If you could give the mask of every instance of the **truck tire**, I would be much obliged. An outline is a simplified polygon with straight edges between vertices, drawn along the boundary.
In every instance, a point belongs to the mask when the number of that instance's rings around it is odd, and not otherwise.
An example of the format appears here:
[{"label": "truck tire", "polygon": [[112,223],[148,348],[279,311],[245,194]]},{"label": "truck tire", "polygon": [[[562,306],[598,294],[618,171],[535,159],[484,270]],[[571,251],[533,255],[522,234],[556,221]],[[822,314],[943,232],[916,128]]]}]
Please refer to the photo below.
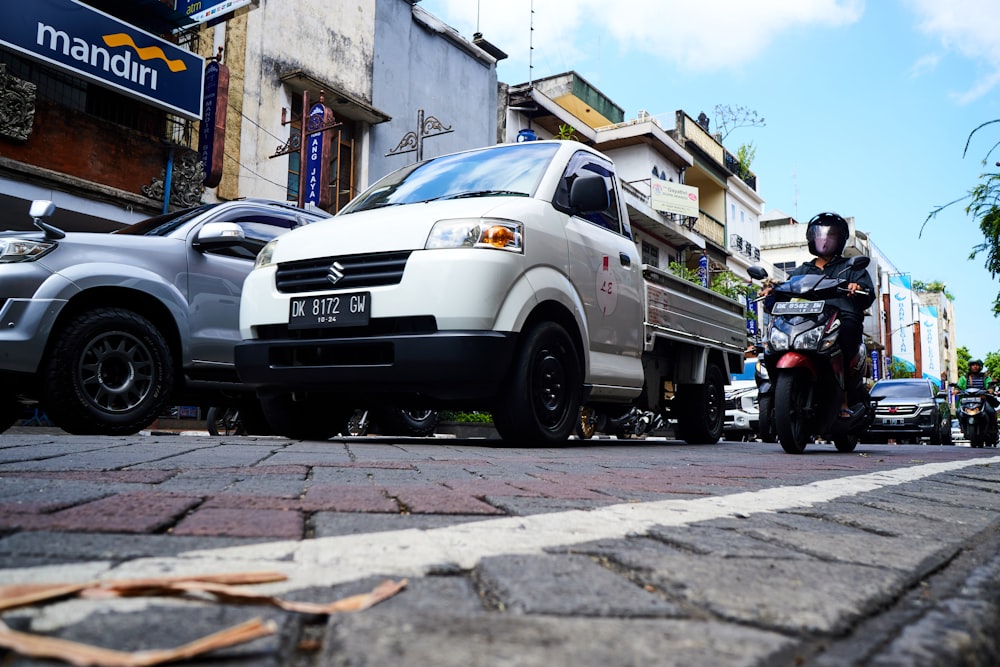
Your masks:
[{"label": "truck tire", "polygon": [[266,393],[258,396],[263,414],[272,431],[276,434],[290,439],[303,440],[327,440],[341,433],[346,433],[348,421],[353,412],[353,408],[342,408],[336,405],[336,399],[320,394],[309,395],[302,400],[293,400],[292,393]]},{"label": "truck tire", "polygon": [[514,362],[511,375],[502,392],[497,405],[492,411],[495,427],[502,439],[512,445],[540,446],[565,444],[579,421],[582,390],[582,372],[576,348],[571,337],[560,324],[546,321],[538,324],[523,334]]},{"label": "truck tire", "polygon": [[421,409],[406,409],[389,406],[375,410],[373,420],[378,428],[378,432],[383,435],[394,436],[426,437],[433,435],[438,421],[438,414],[435,410]]},{"label": "truck tire", "polygon": [[122,308],[106,307],[79,314],[52,335],[54,345],[45,366],[43,400],[48,417],[62,429],[73,434],[125,435],[132,434],[149,425],[162,411],[169,400],[174,379],[173,360],[165,338],[149,320],[135,312]]},{"label": "truck tire", "polygon": [[685,384],[679,386],[676,398],[679,410],[672,410],[678,421],[678,434],[681,439],[690,444],[712,444],[718,442],[723,432],[725,412],[725,379],[720,367],[710,363],[706,369],[705,382],[701,384]]}]

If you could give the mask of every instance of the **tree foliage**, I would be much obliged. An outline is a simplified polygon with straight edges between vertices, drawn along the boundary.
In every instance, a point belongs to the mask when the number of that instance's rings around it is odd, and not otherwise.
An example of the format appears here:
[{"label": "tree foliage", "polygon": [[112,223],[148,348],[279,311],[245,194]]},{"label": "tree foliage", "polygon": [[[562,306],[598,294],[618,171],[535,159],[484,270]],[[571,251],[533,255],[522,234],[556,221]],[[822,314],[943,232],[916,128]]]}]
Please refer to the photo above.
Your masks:
[{"label": "tree foliage", "polygon": [[[985,266],[994,279],[1000,271],[1000,173],[987,171],[980,175],[980,183],[976,184],[966,195],[932,210],[924,222],[924,226],[942,211],[959,202],[968,201],[964,211],[978,221],[983,236],[983,241],[973,247],[968,259],[973,260],[982,252],[985,256]],[[982,124],[973,130],[968,137],[963,154],[967,154],[973,136],[980,130],[995,123],[1000,123],[1000,118]],[[998,141],[987,152],[982,162],[984,168],[1000,145]],[[1000,315],[1000,291],[994,299],[992,311],[995,317]],[[995,162],[993,166],[1000,166],[1000,162]]]},{"label": "tree foliage", "polygon": [[912,287],[915,291],[922,292],[930,292],[941,293],[950,301],[955,301],[954,297],[947,289],[945,283],[938,281],[933,281],[928,283],[918,280],[913,280]]}]

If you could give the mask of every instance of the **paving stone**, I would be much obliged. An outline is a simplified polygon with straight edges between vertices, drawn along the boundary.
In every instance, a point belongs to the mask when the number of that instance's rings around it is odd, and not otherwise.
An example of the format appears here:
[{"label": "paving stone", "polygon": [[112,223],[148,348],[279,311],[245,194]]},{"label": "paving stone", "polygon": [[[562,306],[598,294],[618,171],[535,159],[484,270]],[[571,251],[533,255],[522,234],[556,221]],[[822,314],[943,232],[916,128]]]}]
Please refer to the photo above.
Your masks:
[{"label": "paving stone", "polygon": [[247,508],[243,509],[207,508],[199,509],[179,522],[171,531],[176,535],[190,535],[242,537],[267,537],[277,539],[299,539],[303,538],[304,520],[301,512]]},{"label": "paving stone", "polygon": [[[20,527],[32,530],[66,530],[92,532],[151,533],[167,528],[174,523],[179,516],[201,502],[201,498],[145,492],[136,492],[117,495],[78,505],[50,514],[21,517]],[[0,517],[0,524],[19,520],[14,516]]]},{"label": "paving stone", "polygon": [[492,606],[501,610],[516,613],[562,616],[646,617],[683,616],[683,612],[678,606],[668,603],[622,576],[602,567],[589,557],[569,555],[541,555],[537,556],[508,556],[484,558],[471,573],[483,597]]},{"label": "paving stone", "polygon": [[774,544],[768,542],[712,522],[696,525],[672,527],[667,528],[655,527],[648,532],[649,536],[676,548],[696,554],[711,555],[721,558],[788,558],[809,559],[811,556],[780,545]]},{"label": "paving stone", "polygon": [[364,665],[433,665],[437,667],[552,667],[559,664],[577,667],[627,667],[711,665],[742,667],[789,664],[797,642],[778,634],[730,624],[662,619],[561,618],[494,613],[467,614],[394,612],[379,606],[360,614],[345,615],[331,619],[319,659],[322,665],[333,667]]},{"label": "paving stone", "polygon": [[364,486],[343,484],[315,484],[309,487],[301,501],[302,507],[310,511],[355,512],[373,512],[398,513],[400,509],[399,503],[394,499],[389,497],[383,489],[372,487],[366,482]]},{"label": "paving stone", "polygon": [[855,621],[892,600],[914,580],[909,574],[896,570],[845,563],[833,563],[793,558],[729,558],[683,553],[648,538],[635,538],[624,540],[610,540],[574,548],[575,552],[608,558],[617,565],[634,571],[633,578],[644,585],[650,585],[661,591],[668,599],[701,609],[722,619],[785,632],[834,634],[846,630]]},{"label": "paving stone", "polygon": [[311,520],[315,538],[414,529],[431,529],[455,525],[459,523],[484,520],[490,518],[485,516],[475,516],[463,517],[455,515],[442,516],[425,514],[338,512],[321,512],[314,513]]}]

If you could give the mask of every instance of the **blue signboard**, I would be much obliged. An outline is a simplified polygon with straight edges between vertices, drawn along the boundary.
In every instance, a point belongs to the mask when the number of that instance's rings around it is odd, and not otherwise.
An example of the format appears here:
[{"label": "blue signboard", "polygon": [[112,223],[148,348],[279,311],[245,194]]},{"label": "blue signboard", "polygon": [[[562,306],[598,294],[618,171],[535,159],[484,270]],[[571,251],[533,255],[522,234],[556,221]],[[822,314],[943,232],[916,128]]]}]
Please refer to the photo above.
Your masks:
[{"label": "blue signboard", "polygon": [[29,3],[0,2],[0,43],[29,57],[144,101],[175,114],[196,120],[201,119],[204,69],[204,58],[75,0],[34,0]]},{"label": "blue signboard", "polygon": [[[324,135],[321,131],[307,135],[306,157],[304,203],[320,206],[322,183],[323,140]],[[321,127],[325,121],[326,109],[323,103],[315,103],[310,109],[308,127]]]},{"label": "blue signboard", "polygon": [[229,14],[239,8],[250,4],[256,0],[175,0],[175,10],[195,22],[212,22]]}]

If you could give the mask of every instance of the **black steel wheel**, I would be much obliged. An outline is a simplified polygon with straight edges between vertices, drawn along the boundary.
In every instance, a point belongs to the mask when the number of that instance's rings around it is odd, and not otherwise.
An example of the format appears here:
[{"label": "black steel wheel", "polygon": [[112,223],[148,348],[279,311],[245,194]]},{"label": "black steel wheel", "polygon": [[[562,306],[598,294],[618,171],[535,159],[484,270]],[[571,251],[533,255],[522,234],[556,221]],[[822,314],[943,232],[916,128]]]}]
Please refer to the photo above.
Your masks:
[{"label": "black steel wheel", "polygon": [[61,428],[72,434],[122,435],[134,433],[147,426],[160,414],[170,398],[174,375],[173,361],[165,338],[148,319],[126,308],[101,308],[78,315],[53,334],[54,344],[44,370],[44,405],[49,418]]},{"label": "black steel wheel", "polygon": [[807,412],[807,401],[809,382],[805,371],[781,372],[775,380],[775,421],[777,437],[784,451],[791,454],[803,454],[809,438]]},{"label": "black steel wheel", "polygon": [[579,421],[582,390],[582,372],[576,348],[570,336],[562,326],[554,322],[541,322],[524,334],[512,367],[511,375],[496,406],[492,411],[495,428],[502,438],[512,444],[531,446],[565,444]]},{"label": "black steel wheel", "polygon": [[706,369],[705,383],[699,385],[687,384],[679,386],[676,399],[679,409],[670,411],[678,418],[678,436],[690,444],[710,444],[718,442],[723,432],[725,412],[725,375],[718,365],[710,363]]}]

